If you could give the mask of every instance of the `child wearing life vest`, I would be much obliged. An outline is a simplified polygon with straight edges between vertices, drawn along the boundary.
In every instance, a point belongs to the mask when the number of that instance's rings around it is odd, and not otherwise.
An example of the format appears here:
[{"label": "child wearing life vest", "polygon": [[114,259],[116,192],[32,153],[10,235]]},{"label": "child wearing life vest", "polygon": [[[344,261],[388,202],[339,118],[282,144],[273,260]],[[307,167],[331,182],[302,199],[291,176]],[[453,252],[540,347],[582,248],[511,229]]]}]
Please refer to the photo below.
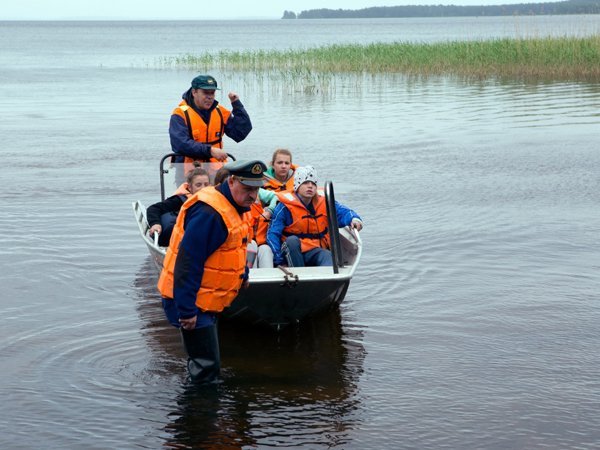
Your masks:
[{"label": "child wearing life vest", "polygon": [[197,166],[187,173],[186,179],[186,183],[179,187],[175,195],[167,198],[163,201],[154,204],[148,207],[147,212],[147,219],[150,227],[148,233],[151,236],[159,232],[158,244],[165,247],[169,245],[171,234],[176,221],[177,216],[182,206],[189,197],[205,187],[210,186],[209,177],[209,173],[201,167]]},{"label": "child wearing life vest", "polygon": [[292,163],[292,155],[291,150],[279,148],[273,153],[269,168],[265,173],[266,182],[263,189],[279,192],[286,191],[292,191],[294,180],[293,180],[295,169],[298,167]]},{"label": "child wearing life vest", "polygon": [[[273,214],[267,235],[267,242],[274,254],[274,265],[286,264],[293,267],[314,266],[333,266],[331,254],[326,206],[324,193],[317,188],[318,179],[316,170],[311,166],[297,167],[294,176],[294,192],[282,192],[277,194],[279,202]],[[360,231],[363,225],[360,216],[349,208],[335,201],[337,221],[340,227],[348,226]]]}]

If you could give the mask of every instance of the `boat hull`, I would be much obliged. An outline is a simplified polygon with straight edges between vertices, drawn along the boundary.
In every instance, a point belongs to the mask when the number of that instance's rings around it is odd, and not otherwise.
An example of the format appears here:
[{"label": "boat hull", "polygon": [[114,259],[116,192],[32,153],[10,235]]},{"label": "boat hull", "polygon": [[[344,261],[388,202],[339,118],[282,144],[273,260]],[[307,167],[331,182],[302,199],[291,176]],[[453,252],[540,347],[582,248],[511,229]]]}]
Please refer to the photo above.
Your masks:
[{"label": "boat hull", "polygon": [[[303,320],[337,306],[343,301],[361,254],[361,241],[357,234],[353,234],[345,230],[341,235],[342,246],[347,264],[338,268],[338,272],[334,273],[331,267],[308,267],[251,269],[249,274],[250,286],[246,289],[242,289],[231,305],[222,312],[221,317],[225,320],[238,321],[253,325],[263,325],[278,329]],[[162,264],[166,251],[147,235],[148,227],[145,215],[145,207],[139,202],[134,202],[133,207],[141,236],[147,247],[158,271],[162,270]]]},{"label": "boat hull", "polygon": [[289,277],[277,280],[275,276],[266,282],[258,282],[256,272],[261,270],[250,271],[250,287],[242,290],[232,304],[221,314],[225,319],[242,321],[254,325],[266,325],[279,329],[293,323],[297,323],[321,312],[336,306],[343,300],[351,280],[342,276],[313,278],[306,276],[299,267],[291,272],[298,280]]}]

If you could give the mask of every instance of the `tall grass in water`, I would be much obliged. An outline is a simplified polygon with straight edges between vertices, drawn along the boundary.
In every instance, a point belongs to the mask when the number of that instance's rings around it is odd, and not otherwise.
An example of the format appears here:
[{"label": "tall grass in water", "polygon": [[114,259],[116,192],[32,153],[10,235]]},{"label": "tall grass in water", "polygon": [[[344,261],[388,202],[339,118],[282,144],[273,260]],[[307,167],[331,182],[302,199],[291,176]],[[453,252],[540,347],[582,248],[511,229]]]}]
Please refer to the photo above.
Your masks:
[{"label": "tall grass in water", "polygon": [[454,41],[438,43],[386,43],[335,45],[306,49],[241,51],[222,51],[215,54],[187,55],[171,58],[163,58],[159,63],[164,66],[201,70],[218,69],[225,71],[240,71],[280,75],[289,80],[322,83],[329,77],[342,73],[375,74],[395,73],[420,76],[437,75],[452,75],[470,78],[505,78],[559,80],[600,80],[600,34],[588,37],[560,37],[509,39],[498,39],[483,41]]}]

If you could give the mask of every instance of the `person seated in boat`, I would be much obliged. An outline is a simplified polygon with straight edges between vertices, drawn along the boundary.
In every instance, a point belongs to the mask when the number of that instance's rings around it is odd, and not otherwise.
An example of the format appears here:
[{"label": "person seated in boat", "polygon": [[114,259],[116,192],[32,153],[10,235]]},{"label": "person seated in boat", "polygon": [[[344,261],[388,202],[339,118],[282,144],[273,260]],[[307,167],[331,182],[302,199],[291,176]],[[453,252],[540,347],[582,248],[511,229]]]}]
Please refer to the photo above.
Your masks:
[{"label": "person seated in boat", "polygon": [[[257,200],[252,204],[248,217],[250,228],[250,237],[251,241],[248,248],[248,261],[249,267],[264,268],[274,268],[273,257],[273,253],[270,246],[266,243],[267,231],[269,226],[270,220],[278,202],[278,198],[275,192],[260,188]],[[252,251],[255,252],[256,260],[255,264],[252,260]]]},{"label": "person seated in boat", "polygon": [[[333,265],[331,256],[326,205],[324,193],[317,186],[318,180],[316,170],[311,166],[296,168],[294,179],[294,192],[286,192],[278,193],[279,203],[275,209],[267,233],[267,242],[274,253],[274,265],[286,265],[295,267],[312,266],[329,266]],[[352,210],[336,201],[335,204],[337,220],[340,227],[348,226],[359,231],[364,227],[360,216]]]},{"label": "person seated in boat", "polygon": [[270,166],[265,175],[266,181],[264,189],[280,192],[283,191],[293,191],[294,180],[293,182],[294,171],[298,167],[292,163],[292,154],[290,150],[286,149],[277,149],[273,154],[270,164]]},{"label": "person seated in boat", "polygon": [[215,172],[214,183],[215,186],[220,184],[224,181],[226,180],[229,175],[229,171],[226,167],[222,167]]},{"label": "person seated in boat", "polygon": [[189,197],[204,188],[210,185],[208,172],[197,165],[195,168],[188,172],[186,179],[186,183],[179,187],[176,194],[162,201],[149,206],[146,213],[149,226],[148,234],[153,237],[155,233],[159,233],[158,240],[158,244],[164,247],[168,246],[177,216],[182,206]]},{"label": "person seated in boat", "polygon": [[[274,192],[260,188],[258,194],[256,201],[252,204],[251,210],[245,215],[250,227],[249,240],[247,252],[247,263],[248,267],[264,268],[273,268],[273,254],[271,248],[266,242],[266,235],[271,216],[278,202],[278,198]],[[222,167],[215,175],[215,186],[226,180],[229,175],[229,172],[226,167]]]},{"label": "person seated in boat", "polygon": [[211,75],[198,75],[192,80],[190,88],[183,93],[181,102],[173,111],[170,119],[169,130],[170,141],[173,152],[183,157],[175,161],[188,163],[195,160],[224,162],[227,158],[227,154],[223,148],[223,136],[227,136],[236,142],[241,142],[246,138],[252,129],[251,120],[236,92],[229,92],[228,96],[231,103],[231,110],[224,107],[215,99],[215,92],[220,89],[217,85],[217,81]]},{"label": "person seated in boat", "polygon": [[254,160],[228,163],[229,177],[219,185],[205,188],[192,195],[181,208],[164,261],[158,284],[166,319],[174,326],[181,329],[184,347],[188,355],[188,371],[193,382],[204,383],[215,381],[220,372],[220,356],[216,323],[218,314],[232,303],[242,287],[248,287],[248,269],[245,262],[248,232],[248,223],[243,217],[257,197],[259,188],[264,184],[263,174],[267,167],[262,161]]}]

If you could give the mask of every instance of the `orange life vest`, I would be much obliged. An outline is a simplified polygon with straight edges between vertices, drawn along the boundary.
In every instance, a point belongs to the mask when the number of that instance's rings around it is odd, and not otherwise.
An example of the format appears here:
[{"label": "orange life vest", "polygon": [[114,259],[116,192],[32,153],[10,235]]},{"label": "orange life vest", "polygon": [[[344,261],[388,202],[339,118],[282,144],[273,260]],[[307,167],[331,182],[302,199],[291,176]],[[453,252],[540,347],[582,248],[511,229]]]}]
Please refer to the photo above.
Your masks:
[{"label": "orange life vest", "polygon": [[187,182],[183,182],[185,183],[180,184],[176,190],[172,195],[183,195],[187,197],[188,199],[191,195],[191,194],[189,190],[189,185]]},{"label": "orange life vest", "polygon": [[[178,106],[173,110],[172,114],[178,115],[182,117],[188,128],[191,137],[195,141],[223,149],[222,139],[224,134],[224,128],[230,116],[231,112],[225,108],[218,104],[211,112],[208,125],[196,111],[187,104],[183,99]],[[193,158],[185,157],[184,162],[188,163],[193,161]],[[216,162],[215,158],[211,158],[210,161]]]},{"label": "orange life vest", "polygon": [[250,215],[249,220],[249,224],[251,228],[250,239],[254,239],[259,246],[265,244],[266,244],[266,240],[269,222],[264,216],[264,208],[259,200],[251,205]]},{"label": "orange life vest", "polygon": [[216,210],[224,220],[228,233],[225,242],[212,254],[206,259],[201,285],[196,296],[196,306],[204,311],[219,312],[231,304],[237,295],[242,284],[246,261],[246,246],[248,234],[248,223],[240,215],[231,203],[219,192],[214,187],[210,186],[199,191],[188,199],[182,207],[178,216],[164,261],[158,284],[158,289],[163,297],[173,299],[174,269],[179,247],[184,234],[184,228],[185,218],[190,207],[199,202],[204,202]]},{"label": "orange life vest", "polygon": [[[289,192],[294,192],[294,173],[290,178],[284,182],[279,181],[277,178],[265,174],[265,183],[263,189],[280,192],[288,191]],[[294,172],[298,166],[292,164],[291,168]]]},{"label": "orange life vest", "polygon": [[301,242],[301,250],[303,253],[314,248],[322,248],[329,249],[330,245],[325,198],[324,193],[319,189],[316,196],[313,198],[312,203],[315,210],[315,215],[311,214],[305,206],[294,193],[286,192],[277,194],[280,202],[284,203],[287,208],[290,212],[292,217],[292,223],[283,229],[282,236],[284,238],[291,235],[295,235],[299,237]]}]

